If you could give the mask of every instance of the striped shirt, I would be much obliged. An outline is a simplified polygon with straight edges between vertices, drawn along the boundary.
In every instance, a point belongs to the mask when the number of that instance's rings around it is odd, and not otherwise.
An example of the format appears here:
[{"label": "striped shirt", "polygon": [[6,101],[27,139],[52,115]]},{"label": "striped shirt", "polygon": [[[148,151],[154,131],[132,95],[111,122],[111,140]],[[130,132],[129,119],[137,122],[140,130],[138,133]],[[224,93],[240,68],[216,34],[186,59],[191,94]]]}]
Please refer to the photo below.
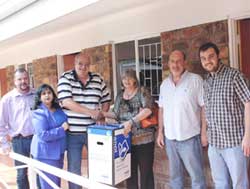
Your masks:
[{"label": "striped shirt", "polygon": [[[90,109],[94,109],[98,108],[102,104],[111,101],[110,94],[108,89],[104,81],[99,74],[89,72],[89,78],[85,86],[78,78],[75,69],[67,72],[63,73],[58,83],[58,99],[61,101],[69,98],[81,105],[86,107]],[[64,112],[67,114],[68,118],[69,126],[70,124],[69,131],[72,132],[85,132],[88,126],[94,124],[95,122],[90,116],[85,114],[77,113],[68,109],[64,108]]]},{"label": "striped shirt", "polygon": [[224,65],[225,64],[220,64],[218,71],[214,75],[208,74],[204,84],[204,94],[205,110],[206,118],[208,126],[208,138],[210,145],[220,148],[226,148],[238,146],[241,144],[243,138],[244,132],[244,103],[250,101],[250,93],[242,75],[239,71]]}]

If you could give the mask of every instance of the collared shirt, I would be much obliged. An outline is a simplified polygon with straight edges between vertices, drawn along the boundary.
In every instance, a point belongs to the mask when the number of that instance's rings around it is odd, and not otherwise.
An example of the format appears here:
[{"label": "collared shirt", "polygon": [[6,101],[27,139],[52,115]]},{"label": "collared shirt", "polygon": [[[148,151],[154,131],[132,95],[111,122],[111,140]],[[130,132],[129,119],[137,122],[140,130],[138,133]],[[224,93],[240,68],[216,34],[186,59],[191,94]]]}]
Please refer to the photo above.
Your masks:
[{"label": "collared shirt", "polygon": [[221,63],[216,73],[212,74],[208,74],[205,80],[204,85],[204,92],[205,110],[206,118],[208,126],[208,138],[210,145],[220,148],[224,148],[233,147],[240,145],[242,141],[244,133],[244,103],[250,101],[250,93],[242,75],[238,70],[228,67]]},{"label": "collared shirt", "polygon": [[61,155],[64,153],[65,149],[65,132],[63,127],[62,126],[63,123],[67,121],[67,117],[65,113],[59,108],[52,112],[42,103],[41,103],[37,109],[33,111],[32,120],[33,126],[35,130],[34,133],[31,144],[31,153],[34,158],[46,159],[55,160],[59,160]]},{"label": "collared shirt", "polygon": [[33,134],[34,133],[34,129],[33,129],[31,120],[32,114],[32,110],[31,110],[34,104],[34,91],[31,90],[31,91],[26,94],[22,94],[17,91],[17,89],[13,89],[12,91],[3,96],[0,102],[0,144],[1,142],[3,148],[8,146],[6,136],[9,135],[12,137],[16,136],[20,134],[23,136],[29,136]]},{"label": "collared shirt", "polygon": [[[99,74],[89,72],[89,78],[85,86],[82,83],[78,78],[75,69],[67,72],[63,73],[58,83],[58,96],[59,100],[67,99],[69,98],[81,105],[91,109],[98,109],[99,105],[103,103],[110,102],[111,100],[110,94],[108,89],[104,81]],[[94,124],[95,122],[89,115],[78,113],[65,108],[64,107],[64,111],[68,117],[68,121],[70,126],[69,129],[70,132],[85,132],[88,126]]]},{"label": "collared shirt", "polygon": [[165,136],[171,140],[175,140],[182,141],[190,138],[200,133],[201,121],[201,108],[204,104],[203,99],[203,80],[199,75],[195,74],[185,71],[182,75],[180,80],[176,86],[174,83],[171,75],[166,79],[162,83],[160,88],[159,103],[159,107],[163,108],[163,120]]}]

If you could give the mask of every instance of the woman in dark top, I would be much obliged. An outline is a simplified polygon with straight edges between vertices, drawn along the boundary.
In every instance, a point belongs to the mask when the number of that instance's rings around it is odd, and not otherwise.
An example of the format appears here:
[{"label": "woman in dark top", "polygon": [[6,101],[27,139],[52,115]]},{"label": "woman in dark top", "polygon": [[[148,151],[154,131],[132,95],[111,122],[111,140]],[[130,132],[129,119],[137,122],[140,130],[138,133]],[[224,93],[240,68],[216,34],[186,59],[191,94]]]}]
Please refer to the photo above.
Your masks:
[{"label": "woman in dark top", "polygon": [[154,155],[154,136],[155,128],[152,127],[148,128],[142,128],[140,122],[143,119],[149,116],[153,112],[151,111],[152,101],[150,95],[147,91],[139,87],[139,83],[134,70],[128,69],[123,73],[122,78],[122,84],[124,89],[117,95],[114,106],[113,112],[104,113],[104,116],[110,118],[115,118],[116,120],[124,125],[124,134],[127,135],[131,130],[132,134],[131,163],[131,177],[127,181],[127,189],[139,189],[138,180],[138,166],[140,171],[140,189],[154,189],[153,165]]}]

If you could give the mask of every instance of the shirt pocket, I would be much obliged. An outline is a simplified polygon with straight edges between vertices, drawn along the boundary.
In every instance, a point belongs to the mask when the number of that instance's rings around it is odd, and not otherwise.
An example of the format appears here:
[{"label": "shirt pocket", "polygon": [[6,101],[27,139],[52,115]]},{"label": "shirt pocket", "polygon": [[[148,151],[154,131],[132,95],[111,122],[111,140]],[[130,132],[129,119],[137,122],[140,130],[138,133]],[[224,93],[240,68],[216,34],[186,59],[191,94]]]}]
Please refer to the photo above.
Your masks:
[{"label": "shirt pocket", "polygon": [[193,90],[190,88],[184,87],[186,88],[181,89],[183,90],[178,91],[177,98],[177,105],[183,106],[184,107],[189,103],[193,101],[194,98],[195,100],[195,95],[197,94],[194,94],[194,90]]}]

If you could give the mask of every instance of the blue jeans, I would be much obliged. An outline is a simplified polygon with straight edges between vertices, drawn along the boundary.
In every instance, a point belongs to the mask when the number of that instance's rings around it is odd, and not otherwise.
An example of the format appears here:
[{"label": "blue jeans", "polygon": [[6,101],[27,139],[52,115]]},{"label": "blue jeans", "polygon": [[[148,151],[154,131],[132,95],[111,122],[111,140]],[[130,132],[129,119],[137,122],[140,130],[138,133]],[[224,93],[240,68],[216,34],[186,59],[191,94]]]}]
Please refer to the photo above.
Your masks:
[{"label": "blue jeans", "polygon": [[247,189],[248,187],[247,165],[247,159],[244,155],[242,150],[240,146],[229,148],[220,149],[212,146],[210,145],[208,150],[208,154],[213,180],[215,184],[215,188],[218,189],[229,189],[233,187],[235,189]]},{"label": "blue jeans", "polygon": [[[28,157],[30,157],[30,148],[32,137],[26,138],[20,138],[22,137],[15,138],[15,136],[12,140],[12,147],[14,152],[22,155]],[[29,189],[29,185],[27,172],[27,168],[17,169],[17,185],[18,189]],[[14,162],[16,167],[17,166],[24,165],[24,164],[20,162],[15,160]]]},{"label": "blue jeans", "polygon": [[183,181],[184,181],[183,171],[184,167],[185,167],[188,173],[191,178],[192,184],[192,188],[195,189],[202,189],[206,188],[205,178],[203,170],[203,166],[202,149],[200,139],[200,135],[197,135],[189,139],[182,141],[170,140],[166,138],[165,137],[166,150],[168,157],[169,161],[170,183],[170,187],[173,189],[183,189],[184,187]]},{"label": "blue jeans", "polygon": [[[68,171],[74,173],[78,175],[81,175],[81,168],[82,154],[82,150],[84,145],[87,145],[87,133],[79,134],[75,134],[67,133],[67,151],[68,167]],[[73,183],[69,182],[69,189],[81,189],[82,187]]]}]

